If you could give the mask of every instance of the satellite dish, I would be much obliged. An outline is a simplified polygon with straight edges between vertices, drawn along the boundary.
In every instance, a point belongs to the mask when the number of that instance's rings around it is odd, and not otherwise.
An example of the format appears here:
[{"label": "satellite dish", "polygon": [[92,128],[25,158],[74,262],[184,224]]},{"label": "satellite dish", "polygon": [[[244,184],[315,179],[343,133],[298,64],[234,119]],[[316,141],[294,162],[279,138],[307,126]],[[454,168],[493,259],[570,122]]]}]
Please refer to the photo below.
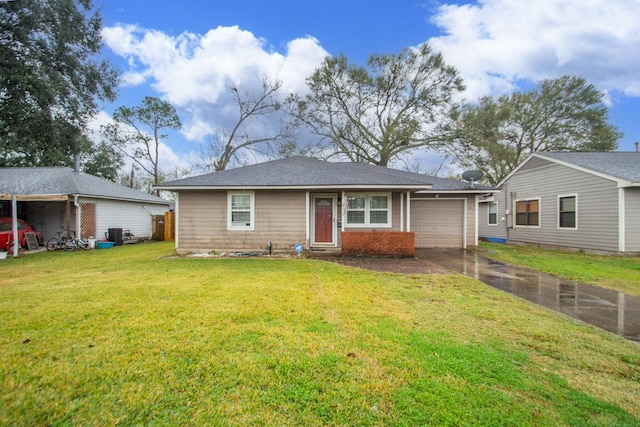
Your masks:
[{"label": "satellite dish", "polygon": [[474,188],[474,183],[475,181],[479,181],[483,177],[483,173],[481,171],[475,170],[469,170],[471,171],[466,171],[462,173],[462,178],[470,183],[471,188]]}]

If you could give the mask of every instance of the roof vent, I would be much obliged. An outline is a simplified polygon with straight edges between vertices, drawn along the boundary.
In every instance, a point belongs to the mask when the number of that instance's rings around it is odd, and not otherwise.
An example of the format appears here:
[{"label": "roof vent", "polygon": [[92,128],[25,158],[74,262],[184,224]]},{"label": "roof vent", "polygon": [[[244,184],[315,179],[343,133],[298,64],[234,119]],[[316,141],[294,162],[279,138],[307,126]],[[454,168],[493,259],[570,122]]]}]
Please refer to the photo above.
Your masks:
[{"label": "roof vent", "polygon": [[76,173],[80,173],[80,158],[78,154],[74,154],[73,163],[73,172]]}]

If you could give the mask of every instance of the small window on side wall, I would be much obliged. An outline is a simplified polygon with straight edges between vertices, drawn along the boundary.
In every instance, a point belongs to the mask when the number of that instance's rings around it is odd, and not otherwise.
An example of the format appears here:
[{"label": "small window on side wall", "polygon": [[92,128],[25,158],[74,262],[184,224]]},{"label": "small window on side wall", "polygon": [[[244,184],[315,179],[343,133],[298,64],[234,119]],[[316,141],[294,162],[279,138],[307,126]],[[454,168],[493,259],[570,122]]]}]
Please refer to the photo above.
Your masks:
[{"label": "small window on side wall", "polygon": [[539,226],[539,200],[535,199],[536,200],[525,200],[516,202],[516,226]]},{"label": "small window on side wall", "polygon": [[228,193],[228,230],[254,230],[254,193]]},{"label": "small window on side wall", "polygon": [[488,224],[491,225],[497,225],[497,213],[498,207],[497,203],[493,202],[494,203],[489,203],[488,208]]},{"label": "small window on side wall", "polygon": [[570,196],[560,196],[558,199],[558,211],[559,219],[558,223],[560,228],[577,228],[576,214],[577,210],[577,198],[574,194]]}]

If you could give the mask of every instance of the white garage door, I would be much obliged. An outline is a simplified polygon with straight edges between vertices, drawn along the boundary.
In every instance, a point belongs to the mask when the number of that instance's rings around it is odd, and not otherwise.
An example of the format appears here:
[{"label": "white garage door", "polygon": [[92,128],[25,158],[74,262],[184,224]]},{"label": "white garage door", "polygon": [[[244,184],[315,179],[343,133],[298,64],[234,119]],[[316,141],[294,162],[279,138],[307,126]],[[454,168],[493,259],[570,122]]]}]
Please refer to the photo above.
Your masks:
[{"label": "white garage door", "polygon": [[415,232],[415,245],[419,248],[448,248],[455,247],[459,248],[463,247],[464,219],[464,200],[452,200],[440,199],[438,200],[411,200],[411,231]]}]

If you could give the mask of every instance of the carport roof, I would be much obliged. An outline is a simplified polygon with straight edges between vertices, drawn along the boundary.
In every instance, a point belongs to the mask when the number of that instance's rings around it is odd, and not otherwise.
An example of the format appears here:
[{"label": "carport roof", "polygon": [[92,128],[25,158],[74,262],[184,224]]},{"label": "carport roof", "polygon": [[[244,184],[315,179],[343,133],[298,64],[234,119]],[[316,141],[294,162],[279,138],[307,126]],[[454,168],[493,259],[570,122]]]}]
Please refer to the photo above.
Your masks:
[{"label": "carport roof", "polygon": [[63,200],[72,195],[111,199],[134,201],[169,205],[170,202],[161,198],[126,187],[122,186],[110,181],[88,174],[74,172],[71,168],[61,167],[47,167],[11,168],[0,168],[0,199],[9,199],[14,195],[20,200]]},{"label": "carport roof", "polygon": [[260,188],[386,188],[437,191],[486,191],[487,187],[476,186],[472,189],[468,182],[451,180],[379,166],[364,163],[344,162],[331,162],[300,156],[296,156],[188,178],[157,185],[159,189],[171,190],[208,189]]}]

